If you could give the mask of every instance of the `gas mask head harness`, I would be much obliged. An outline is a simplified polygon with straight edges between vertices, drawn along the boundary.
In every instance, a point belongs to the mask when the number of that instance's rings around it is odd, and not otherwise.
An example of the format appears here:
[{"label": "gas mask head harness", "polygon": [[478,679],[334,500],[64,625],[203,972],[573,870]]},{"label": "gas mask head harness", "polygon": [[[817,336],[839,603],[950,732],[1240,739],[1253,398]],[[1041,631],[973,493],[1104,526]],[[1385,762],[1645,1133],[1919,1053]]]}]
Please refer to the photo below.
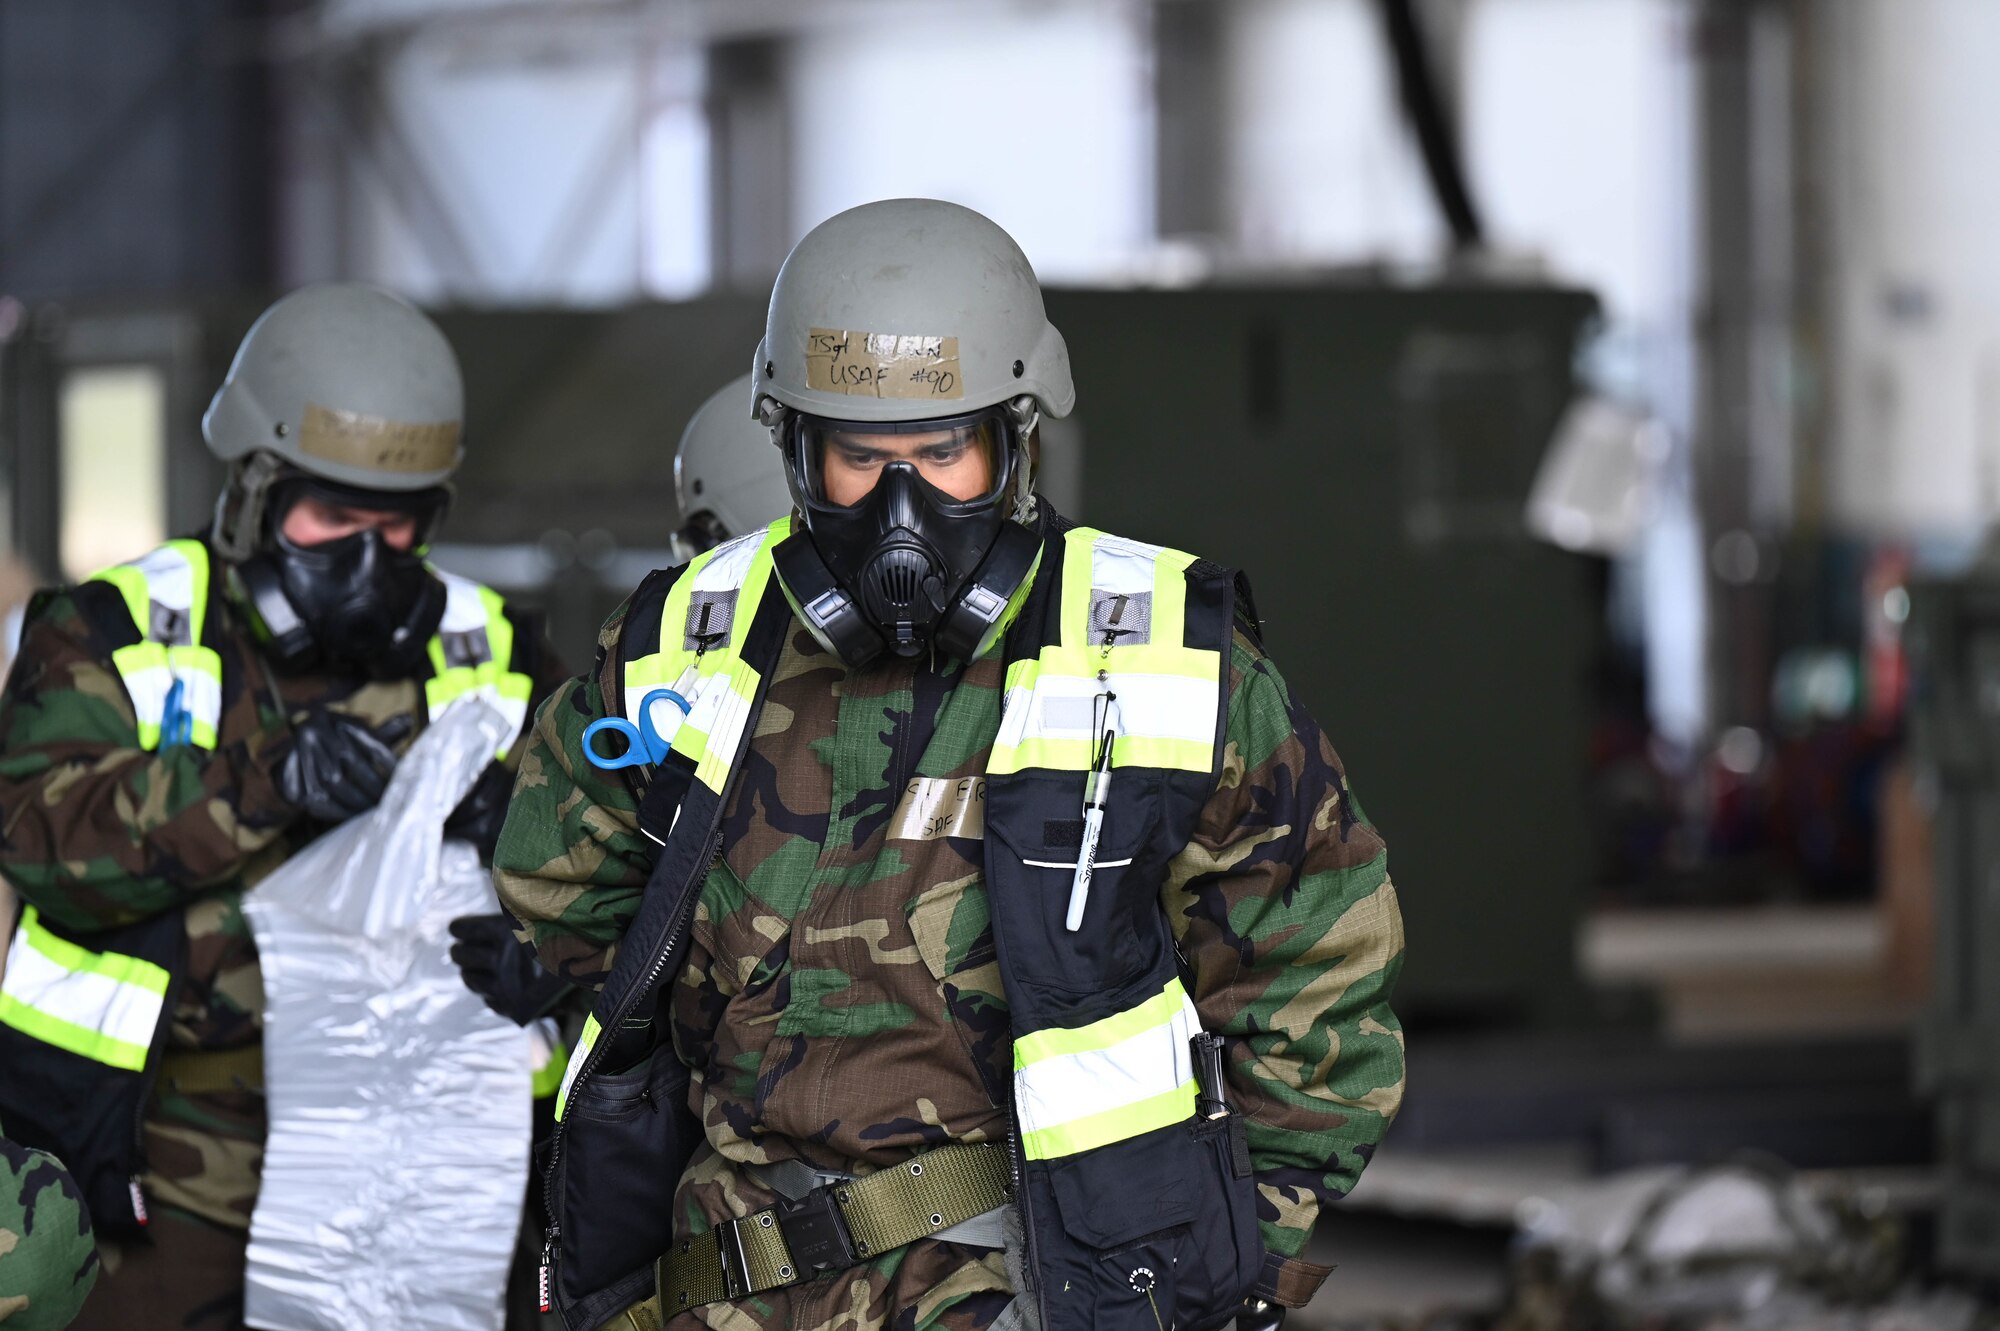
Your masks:
[{"label": "gas mask head harness", "polygon": [[[846,421],[793,412],[766,398],[762,411],[787,461],[788,479],[804,525],[774,549],[774,567],[811,633],[850,667],[863,667],[886,653],[908,658],[929,652],[967,662],[985,653],[1000,632],[1007,605],[1032,571],[1038,550],[1027,443],[1039,417],[1032,400],[1021,398],[962,415],[903,422]],[[960,467],[985,470],[983,491],[962,500],[926,480],[923,468],[943,476]],[[834,503],[827,480],[830,467],[850,483],[874,472],[873,488],[852,504]]]},{"label": "gas mask head harness", "polygon": [[[259,636],[277,667],[290,672],[316,668],[354,671],[380,680],[417,672],[445,609],[445,587],[427,570],[422,555],[449,506],[450,492],[446,486],[403,492],[363,489],[292,471],[274,478],[261,505],[260,536],[255,550],[234,568]],[[415,538],[407,550],[394,549],[376,526],[313,545],[300,545],[284,533],[285,519],[299,502],[312,499],[332,508],[406,514],[414,519]]]}]

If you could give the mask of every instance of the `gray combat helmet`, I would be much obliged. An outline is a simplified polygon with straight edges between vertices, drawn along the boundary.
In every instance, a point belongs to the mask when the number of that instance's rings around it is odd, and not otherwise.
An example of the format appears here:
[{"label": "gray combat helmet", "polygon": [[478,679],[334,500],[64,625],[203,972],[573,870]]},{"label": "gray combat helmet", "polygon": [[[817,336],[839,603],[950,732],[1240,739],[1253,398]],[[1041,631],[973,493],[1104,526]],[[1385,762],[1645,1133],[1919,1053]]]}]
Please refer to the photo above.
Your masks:
[{"label": "gray combat helmet", "polygon": [[[713,394],[691,418],[679,442],[674,463],[676,498],[682,515],[689,520],[689,540],[694,543],[695,529],[706,529],[709,536],[727,538],[762,529],[791,511],[792,501],[781,451],[774,445],[769,430],[742,410],[753,379],[745,374]],[[694,521],[704,514],[712,515],[713,524]]]},{"label": "gray combat helmet", "polygon": [[1075,401],[1067,345],[1046,317],[1040,287],[1025,254],[1007,233],[985,216],[956,204],[925,198],[871,202],[839,214],[818,225],[793,249],[777,276],[753,370],[756,381],[751,410],[774,420],[767,403],[814,416],[861,421],[910,421],[957,415],[1025,398],[1051,417],[1067,416]]},{"label": "gray combat helmet", "polygon": [[439,329],[411,304],[385,291],[357,283],[306,287],[277,301],[252,325],[203,418],[203,434],[213,454],[232,464],[230,484],[218,505],[214,539],[226,558],[245,558],[255,544],[266,490],[275,478],[290,471],[369,490],[407,492],[443,487],[462,458],[463,387],[457,357]]}]

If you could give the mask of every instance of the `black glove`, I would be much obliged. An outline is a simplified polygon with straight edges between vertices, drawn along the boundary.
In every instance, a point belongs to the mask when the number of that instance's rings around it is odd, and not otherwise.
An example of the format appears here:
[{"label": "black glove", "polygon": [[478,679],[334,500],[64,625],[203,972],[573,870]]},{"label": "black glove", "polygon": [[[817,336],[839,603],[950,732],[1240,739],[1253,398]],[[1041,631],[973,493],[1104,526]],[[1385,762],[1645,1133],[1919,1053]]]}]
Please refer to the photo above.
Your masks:
[{"label": "black glove", "polygon": [[358,718],[316,707],[293,721],[293,746],[283,760],[277,777],[281,796],[322,823],[338,823],[374,808],[384,793],[398,758],[390,746],[405,736],[412,725],[409,716],[398,716],[374,730]]},{"label": "black glove", "polygon": [[446,836],[468,841],[476,847],[483,863],[489,865],[506,815],[513,787],[514,774],[497,763],[491,763],[483,771],[466,796],[446,820],[443,830]]},{"label": "black glove", "polygon": [[1236,1319],[1236,1331],[1276,1331],[1283,1326],[1287,1309],[1280,1305],[1260,1299],[1246,1299]]},{"label": "black glove", "polygon": [[489,1008],[521,1026],[547,1014],[573,990],[573,984],[542,969],[531,949],[515,938],[511,921],[503,913],[458,917],[448,927],[455,940],[449,956],[460,967],[466,986],[481,997]]}]

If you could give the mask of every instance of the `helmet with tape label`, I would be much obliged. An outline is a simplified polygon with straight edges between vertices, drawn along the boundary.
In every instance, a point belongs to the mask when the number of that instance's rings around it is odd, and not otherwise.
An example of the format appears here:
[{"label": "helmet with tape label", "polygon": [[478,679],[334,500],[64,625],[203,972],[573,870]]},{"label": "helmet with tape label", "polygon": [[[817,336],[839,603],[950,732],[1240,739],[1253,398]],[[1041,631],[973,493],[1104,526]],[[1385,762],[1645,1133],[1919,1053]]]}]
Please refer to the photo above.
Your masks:
[{"label": "helmet with tape label", "polygon": [[[202,421],[210,451],[231,464],[228,483],[218,501],[211,536],[246,604],[266,654],[283,669],[354,667],[386,679],[420,669],[422,652],[443,611],[445,589],[423,564],[423,551],[450,506],[449,480],[462,456],[463,387],[457,358],[440,330],[413,305],[387,292],[355,283],[302,288],[269,307],[246,334]],[[294,534],[292,516],[330,514],[339,536]],[[354,512],[397,514],[411,534],[390,539],[393,523],[351,525]]]},{"label": "helmet with tape label", "polygon": [[444,484],[460,462],[464,394],[457,357],[439,329],[411,304],[385,291],[356,283],[307,287],[282,298],[263,313],[245,336],[203,419],[204,437],[217,457],[233,461],[259,450],[271,452],[297,469],[345,485],[384,490],[417,490]]},{"label": "helmet with tape label", "polygon": [[851,421],[908,421],[960,415],[1025,397],[1050,417],[1065,417],[1075,403],[1067,345],[1046,317],[1040,286],[1022,249],[992,220],[959,205],[932,199],[892,199],[861,205],[826,220],[799,242],[781,268],[769,304],[765,334],[755,357],[753,410],[769,401],[795,412]]},{"label": "helmet with tape label", "polygon": [[441,331],[415,306],[383,290],[355,283],[305,287],[271,305],[246,334],[202,421],[204,437],[214,455],[232,464],[229,486],[218,505],[214,536],[226,557],[244,558],[259,539],[265,490],[281,476],[301,474],[355,490],[382,492],[439,491],[462,458],[463,387],[457,358]]},{"label": "helmet with tape label", "polygon": [[674,464],[676,499],[686,525],[677,536],[694,554],[726,539],[760,529],[791,512],[792,500],[782,453],[773,441],[771,431],[746,410],[752,377],[743,375],[713,394],[688,422],[678,446]]}]

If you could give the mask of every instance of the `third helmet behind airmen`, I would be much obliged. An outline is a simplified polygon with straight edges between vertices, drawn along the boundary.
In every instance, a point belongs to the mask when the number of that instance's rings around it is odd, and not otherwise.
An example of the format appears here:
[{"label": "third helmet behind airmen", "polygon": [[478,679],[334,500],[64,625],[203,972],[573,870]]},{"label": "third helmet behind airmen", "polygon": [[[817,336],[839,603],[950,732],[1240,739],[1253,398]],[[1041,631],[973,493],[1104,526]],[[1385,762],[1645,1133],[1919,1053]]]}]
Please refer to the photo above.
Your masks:
[{"label": "third helmet behind airmen", "polygon": [[[1028,444],[1041,413],[1065,416],[1075,401],[1066,345],[1045,314],[1039,286],[1025,255],[999,226],[969,209],[936,200],[904,199],[867,204],[826,220],[797,245],[779,272],[756,360],[754,406],[783,447],[804,530],[775,552],[776,565],[814,634],[852,666],[886,652],[910,657],[930,648],[966,660],[982,653],[1036,556]],[[881,480],[859,501],[845,503],[826,484],[829,458],[882,463]],[[943,490],[907,458],[912,453],[933,463],[966,457],[981,477],[976,493]],[[901,440],[899,448],[875,448],[886,435]]]},{"label": "third helmet behind airmen", "polygon": [[676,500],[686,523],[676,537],[686,558],[727,540],[764,527],[787,514],[793,505],[781,456],[772,446],[769,430],[743,410],[752,386],[752,376],[743,375],[712,395],[691,418],[679,442],[674,465]]},{"label": "third helmet behind airmen", "polygon": [[[202,422],[211,451],[232,464],[230,482],[218,504],[213,535],[220,553],[232,561],[280,664],[288,668],[334,663],[362,666],[381,677],[413,669],[444,610],[443,587],[427,574],[420,554],[449,504],[448,480],[460,461],[463,392],[456,356],[438,328],[406,301],[370,286],[342,284],[306,288],[276,303],[251,327]],[[408,514],[415,533],[413,542],[388,542],[374,529],[307,546],[282,531],[284,516],[304,498],[337,509],[391,510]]]}]

